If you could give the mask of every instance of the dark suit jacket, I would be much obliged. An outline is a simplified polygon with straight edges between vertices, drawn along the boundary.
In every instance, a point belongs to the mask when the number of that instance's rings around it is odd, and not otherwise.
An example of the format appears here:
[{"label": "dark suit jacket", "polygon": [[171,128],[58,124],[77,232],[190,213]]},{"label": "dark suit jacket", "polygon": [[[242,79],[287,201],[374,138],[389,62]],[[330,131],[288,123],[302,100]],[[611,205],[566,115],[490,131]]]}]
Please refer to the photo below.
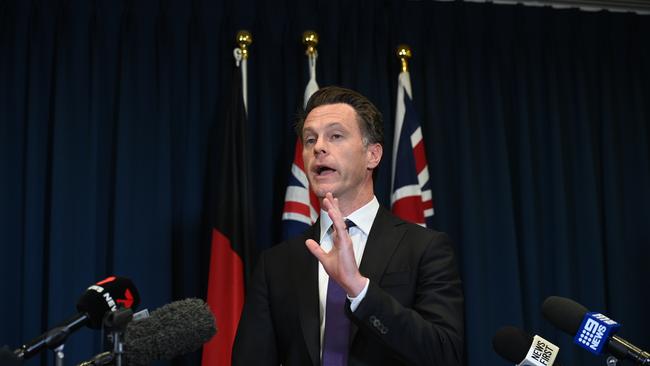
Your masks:
[{"label": "dark suit jacket", "polygon": [[[368,291],[355,312],[346,311],[352,322],[349,365],[429,365],[452,366],[462,364],[463,342],[463,297],[461,284],[450,241],[445,234],[425,229],[397,218],[384,208],[380,208],[372,226],[360,266],[360,273],[370,279]],[[306,238],[319,239],[319,223],[315,223],[304,235],[271,248],[262,254],[250,283],[233,350],[233,365],[320,365],[319,297],[318,292],[318,262],[305,246]]]}]

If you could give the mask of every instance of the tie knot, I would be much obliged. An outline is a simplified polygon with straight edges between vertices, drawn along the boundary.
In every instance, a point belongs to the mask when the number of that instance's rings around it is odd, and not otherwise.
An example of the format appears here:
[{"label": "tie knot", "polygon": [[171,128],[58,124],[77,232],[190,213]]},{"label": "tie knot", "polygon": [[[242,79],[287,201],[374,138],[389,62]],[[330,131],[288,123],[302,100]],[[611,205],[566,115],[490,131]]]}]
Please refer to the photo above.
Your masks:
[{"label": "tie knot", "polygon": [[[350,228],[353,227],[357,226],[354,222],[348,219],[345,219],[344,222],[346,231],[349,231]],[[327,233],[330,234],[335,230],[333,229],[335,229],[333,224],[328,228]]]}]

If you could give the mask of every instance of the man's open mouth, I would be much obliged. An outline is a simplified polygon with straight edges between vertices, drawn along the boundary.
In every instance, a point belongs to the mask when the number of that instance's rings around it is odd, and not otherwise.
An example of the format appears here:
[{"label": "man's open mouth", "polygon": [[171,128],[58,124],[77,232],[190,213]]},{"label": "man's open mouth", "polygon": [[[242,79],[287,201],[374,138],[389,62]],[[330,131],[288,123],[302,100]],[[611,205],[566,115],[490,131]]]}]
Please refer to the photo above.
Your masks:
[{"label": "man's open mouth", "polygon": [[321,166],[317,166],[315,169],[315,173],[318,175],[325,175],[336,171],[332,168],[328,166],[323,165]]}]

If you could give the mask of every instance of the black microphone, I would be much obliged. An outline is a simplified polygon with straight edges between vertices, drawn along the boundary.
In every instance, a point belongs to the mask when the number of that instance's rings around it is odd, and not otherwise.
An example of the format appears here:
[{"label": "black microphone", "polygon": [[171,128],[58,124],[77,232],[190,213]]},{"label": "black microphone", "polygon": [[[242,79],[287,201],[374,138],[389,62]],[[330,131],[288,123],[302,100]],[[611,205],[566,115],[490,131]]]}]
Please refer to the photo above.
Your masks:
[{"label": "black microphone", "polygon": [[492,340],[493,348],[497,354],[508,361],[514,363],[519,366],[561,366],[555,360],[559,352],[559,347],[539,336],[535,335],[534,337],[520,329],[513,326],[504,326],[498,330]]},{"label": "black microphone", "polygon": [[545,318],[556,327],[574,337],[574,343],[597,355],[601,355],[605,351],[619,359],[628,359],[640,365],[650,365],[650,353],[642,350],[626,340],[612,334],[620,327],[618,323],[599,313],[590,312],[582,305],[570,299],[556,296],[550,296],[542,303],[542,313]]},{"label": "black microphone", "polygon": [[94,329],[100,329],[105,314],[110,311],[116,311],[118,307],[135,308],[139,305],[140,300],[138,291],[131,280],[123,277],[111,276],[89,287],[77,302],[78,313],[57,326],[37,337],[14,351],[15,355],[20,359],[28,359],[46,348],[54,348],[62,344],[69,335],[84,325]]},{"label": "black microphone", "polygon": [[124,350],[125,364],[131,366],[147,365],[157,360],[170,360],[175,357],[195,351],[212,338],[217,330],[214,316],[205,302],[201,299],[192,298],[173,302],[151,312],[150,316],[141,320],[133,321],[127,325],[124,337]]}]

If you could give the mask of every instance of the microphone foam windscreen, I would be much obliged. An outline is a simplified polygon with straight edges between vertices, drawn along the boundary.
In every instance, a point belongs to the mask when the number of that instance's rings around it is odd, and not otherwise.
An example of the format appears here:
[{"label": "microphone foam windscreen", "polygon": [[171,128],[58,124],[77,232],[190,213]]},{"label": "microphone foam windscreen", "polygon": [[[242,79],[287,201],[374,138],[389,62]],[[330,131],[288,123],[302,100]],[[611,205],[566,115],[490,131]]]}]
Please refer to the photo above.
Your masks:
[{"label": "microphone foam windscreen", "polygon": [[206,303],[200,299],[186,299],[173,302],[153,311],[149,317],[138,321],[131,322],[127,327],[125,335],[124,351],[128,365],[147,365],[156,360],[169,360],[177,356],[192,352],[198,349],[216,333],[215,318]]},{"label": "microphone foam windscreen", "polygon": [[529,349],[533,342],[533,337],[529,334],[518,328],[511,326],[504,326],[498,330],[492,340],[494,350],[503,358],[514,363],[520,363],[526,356]]},{"label": "microphone foam windscreen", "polygon": [[588,309],[582,305],[570,299],[557,296],[550,296],[542,303],[542,313],[545,318],[556,327],[566,333],[572,335],[576,334]]},{"label": "microphone foam windscreen", "polygon": [[107,312],[115,310],[119,307],[135,309],[139,305],[140,301],[139,293],[131,280],[124,277],[111,276],[95,284],[90,286],[77,302],[77,310],[83,313],[87,313],[90,319],[88,326],[95,329],[100,329],[104,316]]}]

